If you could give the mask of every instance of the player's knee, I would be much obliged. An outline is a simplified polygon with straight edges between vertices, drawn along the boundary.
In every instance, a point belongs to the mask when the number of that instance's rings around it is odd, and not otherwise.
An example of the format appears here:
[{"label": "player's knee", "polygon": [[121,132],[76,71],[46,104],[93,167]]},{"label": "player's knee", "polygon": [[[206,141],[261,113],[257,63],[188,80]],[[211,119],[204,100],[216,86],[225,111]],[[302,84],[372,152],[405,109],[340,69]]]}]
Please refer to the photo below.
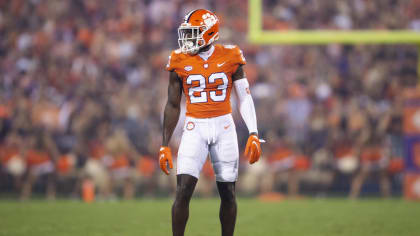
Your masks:
[{"label": "player's knee", "polygon": [[221,182],[236,182],[237,178],[237,174],[234,172],[231,173],[227,172],[228,173],[224,172],[226,173],[221,173],[216,175],[216,181]]},{"label": "player's knee", "polygon": [[220,191],[221,189],[219,190],[222,203],[227,204],[236,204],[236,200],[234,187],[228,186],[230,187],[225,188],[224,190]]},{"label": "player's knee", "polygon": [[178,186],[176,194],[176,201],[183,203],[188,202],[190,200],[191,196],[191,191],[189,186],[185,185],[180,185],[182,186]]},{"label": "player's knee", "polygon": [[173,207],[177,209],[184,208],[188,207],[190,200],[190,198],[189,197],[184,195],[179,195],[181,196],[177,196],[173,204]]}]

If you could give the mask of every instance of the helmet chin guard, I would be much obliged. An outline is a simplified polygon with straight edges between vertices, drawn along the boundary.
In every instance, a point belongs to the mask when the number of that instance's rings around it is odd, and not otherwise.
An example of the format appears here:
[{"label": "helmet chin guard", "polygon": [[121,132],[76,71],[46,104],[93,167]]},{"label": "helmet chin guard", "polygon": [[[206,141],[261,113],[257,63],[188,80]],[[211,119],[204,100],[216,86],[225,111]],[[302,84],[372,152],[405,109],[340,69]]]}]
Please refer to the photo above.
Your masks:
[{"label": "helmet chin guard", "polygon": [[219,20],[215,14],[207,10],[202,9],[198,9],[191,12],[185,16],[184,21],[178,28],[178,42],[180,49],[182,53],[190,54],[194,54],[198,53],[200,49],[206,46],[211,44],[219,38],[218,30],[219,26]]}]

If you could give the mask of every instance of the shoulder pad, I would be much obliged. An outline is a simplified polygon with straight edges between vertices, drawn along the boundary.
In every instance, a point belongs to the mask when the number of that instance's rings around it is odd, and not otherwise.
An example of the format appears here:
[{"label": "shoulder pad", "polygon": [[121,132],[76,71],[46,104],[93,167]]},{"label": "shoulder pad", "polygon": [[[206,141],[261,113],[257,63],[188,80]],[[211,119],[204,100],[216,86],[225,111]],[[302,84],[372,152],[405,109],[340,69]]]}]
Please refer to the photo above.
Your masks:
[{"label": "shoulder pad", "polygon": [[178,68],[180,66],[178,65],[181,60],[182,54],[180,49],[178,49],[173,51],[172,51],[170,56],[169,56],[167,65],[166,66],[166,70],[168,71],[172,71]]},{"label": "shoulder pad", "polygon": [[223,47],[229,51],[229,55],[230,54],[234,64],[238,64],[242,65],[246,64],[246,62],[245,57],[244,57],[241,49],[236,45],[223,45]]}]

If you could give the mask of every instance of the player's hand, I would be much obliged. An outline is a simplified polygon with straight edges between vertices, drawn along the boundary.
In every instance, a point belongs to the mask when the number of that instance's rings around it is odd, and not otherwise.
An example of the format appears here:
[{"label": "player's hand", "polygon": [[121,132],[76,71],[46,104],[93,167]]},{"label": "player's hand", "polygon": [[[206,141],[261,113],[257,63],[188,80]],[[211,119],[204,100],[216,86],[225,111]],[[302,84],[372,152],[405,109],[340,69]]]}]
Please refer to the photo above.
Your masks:
[{"label": "player's hand", "polygon": [[261,153],[260,141],[257,135],[253,134],[249,136],[246,146],[244,155],[248,158],[250,164],[252,164],[258,161],[260,157]]},{"label": "player's hand", "polygon": [[171,150],[170,148],[162,145],[159,151],[159,164],[161,169],[165,174],[169,175],[169,172],[167,168],[167,167],[169,163],[169,168],[171,169],[173,168],[173,164]]}]

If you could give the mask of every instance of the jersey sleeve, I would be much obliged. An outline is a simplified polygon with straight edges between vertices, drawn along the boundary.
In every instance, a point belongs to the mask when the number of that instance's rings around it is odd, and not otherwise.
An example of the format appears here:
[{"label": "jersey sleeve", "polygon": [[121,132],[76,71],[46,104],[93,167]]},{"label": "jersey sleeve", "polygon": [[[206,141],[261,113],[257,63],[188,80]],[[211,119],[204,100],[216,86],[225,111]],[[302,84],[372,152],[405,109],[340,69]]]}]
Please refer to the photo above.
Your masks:
[{"label": "jersey sleeve", "polygon": [[237,65],[245,65],[246,63],[246,61],[242,51],[238,46],[236,46],[232,49],[233,51],[233,56],[232,54],[233,63]]},{"label": "jersey sleeve", "polygon": [[175,70],[179,68],[180,59],[179,56],[180,52],[177,51],[179,50],[173,50],[171,54],[168,59],[168,62],[165,69],[168,71],[177,71]]},{"label": "jersey sleeve", "polygon": [[230,58],[231,64],[234,65],[245,65],[246,63],[245,57],[244,57],[241,49],[236,45],[224,45],[224,47],[226,51]]},{"label": "jersey sleeve", "polygon": [[238,46],[234,45],[224,45],[225,51],[226,49],[226,54],[229,55],[229,61],[232,74],[233,73],[235,73],[237,69],[240,65],[245,65],[246,63],[245,57],[243,55],[242,51]]}]

